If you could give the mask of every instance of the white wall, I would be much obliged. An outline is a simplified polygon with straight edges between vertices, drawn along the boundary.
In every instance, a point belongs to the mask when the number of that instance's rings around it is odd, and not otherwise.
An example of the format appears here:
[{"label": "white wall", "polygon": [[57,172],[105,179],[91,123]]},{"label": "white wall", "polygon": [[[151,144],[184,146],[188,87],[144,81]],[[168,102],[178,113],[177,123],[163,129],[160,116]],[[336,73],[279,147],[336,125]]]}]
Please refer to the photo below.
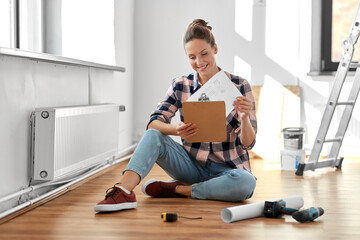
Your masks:
[{"label": "white wall", "polygon": [[[193,72],[187,61],[183,48],[182,41],[183,35],[189,23],[196,18],[202,18],[208,21],[212,27],[219,49],[217,60],[218,66],[225,70],[247,78],[253,86],[262,85],[267,82],[273,85],[291,85],[300,86],[301,90],[300,126],[305,127],[306,131],[305,140],[308,148],[312,148],[331,86],[332,77],[311,77],[307,75],[311,70],[319,66],[319,63],[311,59],[319,56],[319,42],[320,0],[267,0],[265,5],[253,5],[254,0],[180,0],[137,0],[135,6],[135,69],[134,76],[135,82],[134,101],[136,110],[135,125],[135,138],[139,139],[144,132],[150,114],[163,97],[173,78]],[[355,114],[346,136],[342,150],[347,150],[343,154],[347,156],[351,155],[360,156],[359,148],[353,147],[360,144],[359,129],[355,127],[358,122],[359,116]],[[270,128],[266,124],[260,123],[258,137]],[[357,107],[353,112],[359,112]]]},{"label": "white wall", "polygon": [[120,72],[83,67],[67,66],[56,64],[34,61],[27,59],[5,56],[0,56],[0,159],[1,163],[0,170],[0,198],[28,186],[30,175],[30,123],[29,118],[32,111],[38,107],[65,106],[104,103],[118,103],[126,106],[126,111],[120,113],[120,122],[119,151],[131,145],[133,133],[132,127],[133,107],[133,34],[134,2],[130,0],[115,2],[116,21],[115,29],[116,59],[116,64],[126,68],[126,73]]},{"label": "white wall", "polygon": [[[319,38],[317,26],[319,14],[312,7],[321,1],[299,0],[267,0],[265,6],[252,6],[252,0],[150,0],[116,0],[115,28],[116,64],[127,68],[125,73],[37,62],[19,58],[0,56],[0,192],[0,197],[19,190],[28,184],[29,176],[30,127],[29,122],[29,114],[35,107],[111,102],[116,102],[126,105],[126,112],[120,115],[121,127],[119,148],[123,148],[132,143],[132,137],[138,139],[144,132],[149,115],[164,95],[171,82],[172,78],[192,72],[183,49],[182,38],[188,24],[195,18],[205,18],[212,27],[219,47],[217,59],[218,65],[225,70],[245,77],[254,85],[261,85],[266,81],[284,85],[299,85],[302,91],[301,124],[307,129],[306,142],[312,145],[321,119],[321,113],[327,100],[333,77],[309,77],[310,66],[316,65],[311,59],[320,48],[312,43],[310,39]],[[351,155],[360,156],[359,147],[359,108],[357,103],[342,150],[345,156]],[[259,125],[259,131],[267,131],[263,127]]]}]

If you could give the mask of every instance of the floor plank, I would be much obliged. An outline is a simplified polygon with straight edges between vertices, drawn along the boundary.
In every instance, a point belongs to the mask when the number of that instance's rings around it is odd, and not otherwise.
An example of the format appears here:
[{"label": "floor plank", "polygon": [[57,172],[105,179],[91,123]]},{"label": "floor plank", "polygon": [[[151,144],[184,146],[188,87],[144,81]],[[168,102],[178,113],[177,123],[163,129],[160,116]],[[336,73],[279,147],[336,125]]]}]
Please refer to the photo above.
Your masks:
[{"label": "floor plank", "polygon": [[[295,175],[293,171],[281,171],[279,164],[267,163],[261,160],[252,160],[252,166],[254,174],[258,178],[256,190],[252,199],[239,203],[234,203],[186,198],[177,198],[159,199],[147,197],[141,193],[140,187],[135,188],[138,204],[138,209],[111,213],[96,214],[93,210],[94,204],[103,199],[106,189],[112,186],[118,179],[127,162],[119,164],[71,191],[43,205],[0,225],[0,239],[221,239],[280,239],[360,239],[360,189],[358,185],[360,178],[360,159],[344,159],[342,171],[331,168],[318,169],[314,172],[308,171],[301,177]],[[260,217],[233,223],[224,223],[220,217],[220,213],[223,208],[261,201],[284,196],[300,195],[304,197],[305,207],[319,206],[325,208],[325,214],[313,222],[301,224],[297,222],[289,216],[285,216],[279,219],[269,219]],[[160,216],[162,212],[174,212],[184,216],[196,217],[201,216],[201,220],[180,219],[174,223],[163,222]],[[154,178],[165,180],[169,179],[165,173],[157,166],[155,167],[145,179]]]}]

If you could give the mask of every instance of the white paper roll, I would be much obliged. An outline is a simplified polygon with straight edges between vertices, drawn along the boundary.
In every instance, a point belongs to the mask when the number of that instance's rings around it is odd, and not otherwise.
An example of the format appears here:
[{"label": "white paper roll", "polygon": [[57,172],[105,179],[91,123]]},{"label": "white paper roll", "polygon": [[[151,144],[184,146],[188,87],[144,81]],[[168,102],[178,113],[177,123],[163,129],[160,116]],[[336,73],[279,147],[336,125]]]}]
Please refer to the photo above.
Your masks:
[{"label": "white paper roll", "polygon": [[[264,206],[265,202],[256,202],[258,203],[247,204],[223,209],[221,212],[221,217],[224,222],[229,223],[242,220],[256,217],[263,216]],[[275,201],[282,200],[286,202],[286,207],[289,208],[299,209],[304,206],[304,201],[302,197],[300,196],[290,196],[292,197],[287,197],[275,199],[271,199],[267,201]]]}]

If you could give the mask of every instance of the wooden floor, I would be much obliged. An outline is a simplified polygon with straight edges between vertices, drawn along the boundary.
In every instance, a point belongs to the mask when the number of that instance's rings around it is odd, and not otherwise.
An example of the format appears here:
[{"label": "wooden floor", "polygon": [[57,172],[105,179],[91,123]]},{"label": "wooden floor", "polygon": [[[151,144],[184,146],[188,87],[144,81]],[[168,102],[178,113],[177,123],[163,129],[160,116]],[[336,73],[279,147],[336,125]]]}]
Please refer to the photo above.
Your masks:
[{"label": "wooden floor", "polygon": [[[303,177],[296,176],[293,171],[281,171],[279,164],[267,164],[260,160],[252,160],[253,173],[258,177],[256,192],[251,200],[239,203],[235,203],[185,198],[157,199],[148,197],[142,194],[140,187],[134,189],[137,195],[138,209],[104,214],[96,214],[93,210],[94,204],[103,199],[106,189],[116,182],[127,162],[121,163],[109,169],[104,173],[86,182],[77,188],[43,205],[0,225],[0,239],[150,239],[303,239],[360,239],[360,159],[345,159],[341,171],[331,168],[319,169],[314,172],[310,171],[305,172]],[[233,223],[224,223],[220,217],[220,213],[223,208],[256,202],[268,199],[295,195],[303,196],[305,203],[304,207],[318,206],[325,208],[325,214],[313,222],[301,224],[292,219],[290,215],[279,219],[271,219],[260,217]],[[160,216],[162,212],[176,212],[180,215],[196,217],[201,216],[201,220],[180,219],[174,223],[163,222]],[[159,167],[155,166],[147,178],[169,179]]]}]

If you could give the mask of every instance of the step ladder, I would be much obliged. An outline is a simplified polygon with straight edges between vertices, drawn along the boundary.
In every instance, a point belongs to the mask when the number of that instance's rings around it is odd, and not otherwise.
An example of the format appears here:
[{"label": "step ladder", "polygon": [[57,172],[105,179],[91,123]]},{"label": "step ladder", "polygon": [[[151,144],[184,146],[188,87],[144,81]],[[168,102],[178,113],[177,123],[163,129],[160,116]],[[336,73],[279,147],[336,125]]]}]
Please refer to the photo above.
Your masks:
[{"label": "step ladder", "polygon": [[[360,61],[354,65],[351,63],[354,51],[354,46],[358,39],[360,28],[360,4],[359,4],[355,18],[349,36],[342,41],[342,45],[343,51],[341,60],[336,73],[333,87],[329,97],[313,147],[308,162],[299,164],[296,173],[297,176],[302,176],[304,171],[309,170],[313,171],[318,168],[330,167],[334,167],[341,169],[343,158],[338,156],[346,130],[347,130],[356,101],[360,88]],[[349,94],[347,102],[339,102],[338,100],[341,93],[342,87],[350,67],[356,69],[355,75],[353,79],[352,87]],[[333,117],[334,112],[337,106],[341,106],[341,105],[345,107],[341,117],[335,137],[332,139],[326,139],[327,133]],[[324,143],[332,143],[332,145],[327,159],[318,160]]]}]

